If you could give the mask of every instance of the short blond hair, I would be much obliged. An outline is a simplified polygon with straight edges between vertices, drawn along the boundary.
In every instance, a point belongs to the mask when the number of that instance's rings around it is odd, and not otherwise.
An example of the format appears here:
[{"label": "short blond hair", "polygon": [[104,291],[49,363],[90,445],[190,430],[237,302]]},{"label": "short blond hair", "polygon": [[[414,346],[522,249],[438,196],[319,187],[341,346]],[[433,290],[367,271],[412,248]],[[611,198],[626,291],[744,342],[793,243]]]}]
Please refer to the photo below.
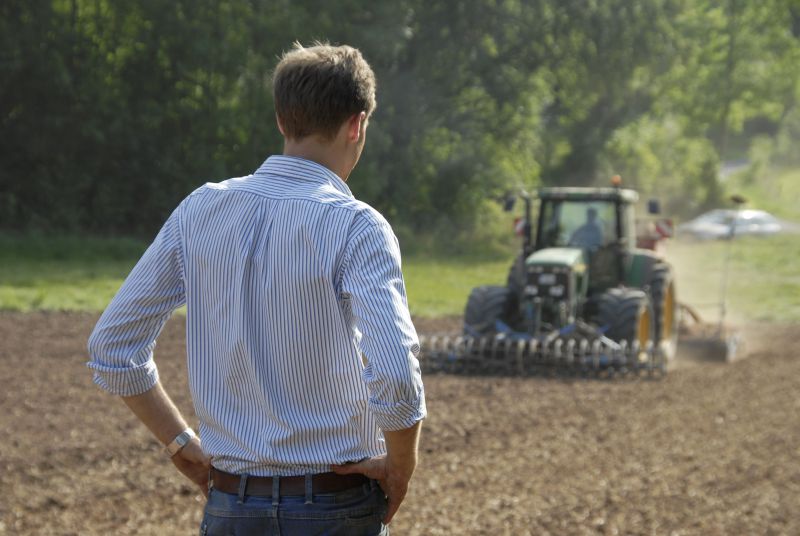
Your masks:
[{"label": "short blond hair", "polygon": [[375,90],[376,85],[374,73],[358,49],[348,46],[333,46],[319,42],[307,48],[295,42],[293,49],[284,53],[273,74],[273,94],[276,113],[281,123],[285,137],[292,139],[301,139],[314,133],[328,139],[334,137],[341,125],[351,116],[363,112],[369,116],[376,107]]}]

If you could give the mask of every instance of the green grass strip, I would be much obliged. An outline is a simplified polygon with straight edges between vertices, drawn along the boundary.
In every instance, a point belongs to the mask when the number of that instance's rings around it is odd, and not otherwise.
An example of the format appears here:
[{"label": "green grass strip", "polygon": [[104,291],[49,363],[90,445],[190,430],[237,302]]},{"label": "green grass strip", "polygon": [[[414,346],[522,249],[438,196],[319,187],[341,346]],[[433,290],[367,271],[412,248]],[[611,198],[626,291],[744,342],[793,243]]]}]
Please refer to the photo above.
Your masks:
[{"label": "green grass strip", "polygon": [[[707,320],[714,321],[718,318],[725,259],[729,257],[726,299],[730,320],[741,322],[756,320],[794,322],[800,321],[800,233],[763,238],[739,238],[732,242],[672,242],[668,247],[667,257],[676,267],[679,300],[698,308]],[[46,310],[103,311],[147,245],[140,241],[90,238],[60,238],[0,236],[0,309],[19,311]],[[481,284],[503,285],[513,258],[468,256],[452,257],[416,253],[405,257],[403,269],[412,314],[418,317],[436,317],[462,314],[471,289]]]}]

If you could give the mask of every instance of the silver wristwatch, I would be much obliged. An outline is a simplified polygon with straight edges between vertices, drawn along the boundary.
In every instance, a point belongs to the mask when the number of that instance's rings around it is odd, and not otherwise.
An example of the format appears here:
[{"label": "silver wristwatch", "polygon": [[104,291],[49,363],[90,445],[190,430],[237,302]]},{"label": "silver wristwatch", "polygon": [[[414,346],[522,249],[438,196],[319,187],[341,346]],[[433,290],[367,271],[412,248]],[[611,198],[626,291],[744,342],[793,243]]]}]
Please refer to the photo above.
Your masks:
[{"label": "silver wristwatch", "polygon": [[165,448],[169,456],[172,457],[180,451],[192,438],[196,437],[195,432],[191,428],[187,428],[172,440]]}]

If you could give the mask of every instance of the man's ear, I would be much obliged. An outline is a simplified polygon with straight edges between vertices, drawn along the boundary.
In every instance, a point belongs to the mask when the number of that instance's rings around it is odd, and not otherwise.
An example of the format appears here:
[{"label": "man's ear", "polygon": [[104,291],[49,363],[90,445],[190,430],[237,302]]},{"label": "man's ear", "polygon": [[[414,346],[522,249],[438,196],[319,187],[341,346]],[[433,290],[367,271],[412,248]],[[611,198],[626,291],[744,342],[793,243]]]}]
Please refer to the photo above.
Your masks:
[{"label": "man's ear", "polygon": [[281,121],[279,117],[276,112],[275,116],[277,125],[279,130],[282,136],[283,135],[285,138],[285,134],[284,129],[281,123]]},{"label": "man's ear", "polygon": [[353,115],[348,121],[348,140],[354,143],[359,141],[362,134],[362,126],[365,126],[366,122],[366,113],[362,111],[358,114]]}]

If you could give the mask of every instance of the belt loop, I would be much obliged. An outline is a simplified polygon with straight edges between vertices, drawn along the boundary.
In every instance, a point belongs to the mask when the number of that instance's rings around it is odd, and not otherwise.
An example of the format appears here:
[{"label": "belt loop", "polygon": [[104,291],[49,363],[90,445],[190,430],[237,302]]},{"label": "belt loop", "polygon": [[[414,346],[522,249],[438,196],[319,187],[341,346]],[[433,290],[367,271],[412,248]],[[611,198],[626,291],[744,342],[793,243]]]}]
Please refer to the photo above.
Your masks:
[{"label": "belt loop", "polygon": [[313,489],[312,485],[313,479],[313,475],[310,473],[305,473],[305,502],[304,504],[308,505],[313,504],[313,497],[312,499]]},{"label": "belt loop", "polygon": [[244,473],[240,476],[240,480],[238,492],[238,498],[237,503],[241,505],[244,503],[244,499],[246,491],[248,476],[248,474]]},{"label": "belt loop", "polygon": [[279,504],[280,494],[280,476],[272,476],[272,504],[274,508]]},{"label": "belt loop", "polygon": [[207,491],[210,492],[213,487],[213,466],[210,465],[209,468],[208,472]]}]

